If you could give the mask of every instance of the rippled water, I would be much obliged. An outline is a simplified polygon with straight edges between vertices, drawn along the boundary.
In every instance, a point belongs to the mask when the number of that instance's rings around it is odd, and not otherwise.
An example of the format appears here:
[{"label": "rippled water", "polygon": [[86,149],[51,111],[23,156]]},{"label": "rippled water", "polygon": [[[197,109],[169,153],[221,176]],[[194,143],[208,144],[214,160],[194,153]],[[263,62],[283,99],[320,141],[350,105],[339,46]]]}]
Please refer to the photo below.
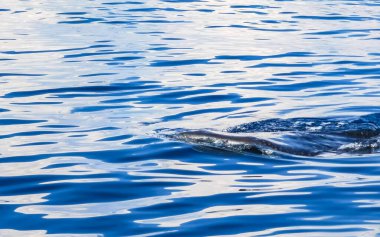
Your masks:
[{"label": "rippled water", "polygon": [[380,112],[380,0],[321,0],[215,1],[211,0],[111,1],[103,0],[81,1],[35,1],[2,1],[0,12],[0,236],[287,236],[380,236],[380,154],[312,157],[245,155],[198,147],[164,138],[160,133],[180,129],[198,129],[221,130],[244,123],[273,118],[357,116]]}]

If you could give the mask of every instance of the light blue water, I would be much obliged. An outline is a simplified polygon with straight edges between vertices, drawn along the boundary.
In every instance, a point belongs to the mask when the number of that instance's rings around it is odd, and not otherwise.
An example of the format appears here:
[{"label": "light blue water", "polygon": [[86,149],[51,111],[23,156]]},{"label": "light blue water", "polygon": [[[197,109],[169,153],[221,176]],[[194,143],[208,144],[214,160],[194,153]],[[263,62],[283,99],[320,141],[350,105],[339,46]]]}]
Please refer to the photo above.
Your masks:
[{"label": "light blue water", "polygon": [[246,155],[196,147],[164,138],[159,134],[178,129],[207,129],[220,131],[244,123],[273,118],[318,117],[348,117],[380,112],[380,0],[319,0],[217,1],[211,0],[111,1],[103,0],[81,1],[4,1],[0,8],[0,236],[276,236],[380,236],[380,157],[379,153],[363,155],[336,155],[311,157]]}]

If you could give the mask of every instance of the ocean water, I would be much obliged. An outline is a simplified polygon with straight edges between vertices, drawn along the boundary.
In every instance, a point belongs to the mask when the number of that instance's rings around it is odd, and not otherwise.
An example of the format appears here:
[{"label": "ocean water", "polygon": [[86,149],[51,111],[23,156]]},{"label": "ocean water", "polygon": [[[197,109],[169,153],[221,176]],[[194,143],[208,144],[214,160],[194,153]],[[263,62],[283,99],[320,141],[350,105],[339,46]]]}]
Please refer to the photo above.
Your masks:
[{"label": "ocean water", "polygon": [[245,123],[274,118],[287,119],[301,117],[346,117],[380,113],[380,0],[249,0],[136,0],[46,1],[40,0],[8,1],[2,0],[0,9],[0,236],[268,236],[380,236],[380,154],[332,154],[324,156],[310,156],[243,154],[196,146],[167,138],[161,134],[186,129],[191,130],[202,129],[220,131]]}]

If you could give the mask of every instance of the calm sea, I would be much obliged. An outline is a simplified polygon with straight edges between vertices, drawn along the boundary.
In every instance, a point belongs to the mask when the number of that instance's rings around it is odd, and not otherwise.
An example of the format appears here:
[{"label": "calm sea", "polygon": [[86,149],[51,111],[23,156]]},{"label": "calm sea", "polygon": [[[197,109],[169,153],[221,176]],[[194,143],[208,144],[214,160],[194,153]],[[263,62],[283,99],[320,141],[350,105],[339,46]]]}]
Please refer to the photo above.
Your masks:
[{"label": "calm sea", "polygon": [[219,131],[244,123],[273,118],[358,116],[380,112],[380,1],[376,0],[151,0],[92,0],[86,1],[2,0],[0,7],[0,237],[25,236],[132,236],[136,237],[209,236],[380,236],[380,154],[308,157],[247,155],[202,148],[161,137],[162,132],[184,129],[207,129]]}]

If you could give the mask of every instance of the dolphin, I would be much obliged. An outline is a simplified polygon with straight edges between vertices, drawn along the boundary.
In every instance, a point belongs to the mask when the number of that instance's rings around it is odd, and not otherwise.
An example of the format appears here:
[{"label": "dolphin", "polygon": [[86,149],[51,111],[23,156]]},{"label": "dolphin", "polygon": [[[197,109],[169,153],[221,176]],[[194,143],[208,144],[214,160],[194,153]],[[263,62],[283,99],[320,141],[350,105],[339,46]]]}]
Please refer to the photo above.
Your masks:
[{"label": "dolphin", "polygon": [[242,153],[269,154],[276,153],[282,153],[300,156],[318,156],[324,154],[335,154],[352,153],[361,154],[378,152],[380,149],[380,113],[376,113],[363,116],[340,119],[338,118],[310,118],[270,119],[243,124],[228,128],[224,131],[220,132],[201,130],[182,131],[173,135],[173,139],[198,146],[202,146]]}]

